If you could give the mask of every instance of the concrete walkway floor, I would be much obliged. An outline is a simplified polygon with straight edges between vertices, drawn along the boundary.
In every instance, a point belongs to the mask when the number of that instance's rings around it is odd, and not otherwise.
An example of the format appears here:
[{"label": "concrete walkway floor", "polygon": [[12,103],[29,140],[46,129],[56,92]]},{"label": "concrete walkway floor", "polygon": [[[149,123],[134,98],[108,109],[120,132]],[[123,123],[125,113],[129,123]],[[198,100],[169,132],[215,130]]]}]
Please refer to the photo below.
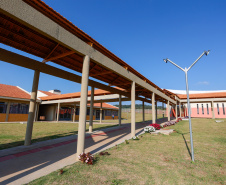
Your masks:
[{"label": "concrete walkway floor", "polygon": [[[76,162],[77,135],[72,135],[74,136],[70,136],[42,142],[36,143],[29,146],[21,146],[3,150],[0,151],[0,184],[24,184],[45,175],[64,167],[65,166],[70,165]],[[131,139],[131,129],[130,124],[123,124],[123,125],[102,130],[91,133],[86,133],[85,146],[85,153],[90,152],[93,154],[104,150],[112,147],[125,141],[125,139]],[[136,135],[142,133],[144,127],[152,122],[145,122],[143,123],[136,123]],[[164,122],[165,118],[157,121],[160,122]]]}]

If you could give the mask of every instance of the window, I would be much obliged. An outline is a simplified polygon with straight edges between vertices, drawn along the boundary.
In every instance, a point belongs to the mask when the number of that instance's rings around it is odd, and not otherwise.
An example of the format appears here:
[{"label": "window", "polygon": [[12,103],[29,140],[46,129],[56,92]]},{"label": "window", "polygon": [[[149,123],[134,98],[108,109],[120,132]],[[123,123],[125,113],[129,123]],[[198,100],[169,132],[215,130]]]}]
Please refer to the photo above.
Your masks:
[{"label": "window", "polygon": [[108,116],[112,116],[112,111],[110,110],[106,110],[105,115]]},{"label": "window", "polygon": [[199,114],[199,105],[197,103],[197,114]]},{"label": "window", "polygon": [[209,116],[209,109],[208,104],[206,104],[207,106],[207,113]]},{"label": "window", "polygon": [[217,106],[218,116],[220,113],[219,108],[219,104],[217,102]]},{"label": "window", "polygon": [[0,113],[6,113],[7,105],[7,103],[5,102],[0,102]]},{"label": "window", "polygon": [[76,108],[76,115],[79,115],[79,108]]},{"label": "window", "polygon": [[112,111],[112,115],[117,116],[118,116],[118,111]]},{"label": "window", "polygon": [[87,114],[85,115],[90,115],[90,109],[87,108]]},{"label": "window", "polygon": [[204,114],[204,108],[202,103],[202,114]]},{"label": "window", "polygon": [[10,109],[9,113],[12,114],[28,114],[29,110],[29,105],[28,104],[14,103],[10,103]]},{"label": "window", "polygon": [[222,103],[223,115],[225,115],[225,112],[224,103]]}]

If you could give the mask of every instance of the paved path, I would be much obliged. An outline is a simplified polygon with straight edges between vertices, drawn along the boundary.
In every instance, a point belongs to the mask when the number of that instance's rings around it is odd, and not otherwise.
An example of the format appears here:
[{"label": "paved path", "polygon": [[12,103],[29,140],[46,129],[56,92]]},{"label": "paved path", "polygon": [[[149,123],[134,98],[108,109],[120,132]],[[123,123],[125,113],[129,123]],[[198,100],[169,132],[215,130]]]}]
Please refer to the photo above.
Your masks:
[{"label": "paved path", "polygon": [[[76,162],[77,135],[67,137],[36,143],[29,146],[21,146],[8,149],[0,151],[0,184],[24,184],[45,175],[57,170],[65,166],[70,165]],[[93,154],[114,146],[117,144],[124,142],[125,139],[130,139],[131,137],[130,133],[131,129],[130,124],[123,124],[123,125],[102,130],[91,133],[86,133],[85,148],[85,152],[90,152]],[[152,122],[146,122],[142,123],[136,123],[136,134],[139,134],[143,132],[143,127],[144,127]]]}]

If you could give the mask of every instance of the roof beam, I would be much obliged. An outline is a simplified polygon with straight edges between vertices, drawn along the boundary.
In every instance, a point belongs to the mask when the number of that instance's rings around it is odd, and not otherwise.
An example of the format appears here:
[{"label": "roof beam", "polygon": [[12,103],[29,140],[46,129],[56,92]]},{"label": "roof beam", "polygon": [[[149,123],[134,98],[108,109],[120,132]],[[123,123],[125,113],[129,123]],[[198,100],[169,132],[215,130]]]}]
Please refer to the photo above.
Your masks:
[{"label": "roof beam", "polygon": [[51,61],[65,57],[69,55],[71,55],[75,53],[75,51],[68,51],[70,52],[63,53],[57,56],[45,59],[42,61],[45,62]]},{"label": "roof beam", "polygon": [[[94,96],[94,102],[115,102],[119,101],[119,95],[117,94],[111,94],[113,95],[108,95]],[[46,100],[41,102],[41,104],[50,104],[61,103],[65,103],[80,102],[80,97],[76,98],[62,99],[56,100],[52,100],[46,101]],[[123,96],[122,99],[126,101],[131,99]],[[91,99],[90,95],[88,98],[87,96],[87,98],[88,103]]]},{"label": "roof beam", "polygon": [[56,49],[59,45],[59,42],[54,48],[48,55],[42,62],[44,63],[48,61],[47,60]]},{"label": "roof beam", "polygon": [[99,75],[104,75],[109,74],[114,72],[111,71],[104,71],[106,72],[96,73],[98,74],[93,74],[89,75],[90,77],[101,76]]},{"label": "roof beam", "polygon": [[[81,83],[81,76],[68,72],[63,70],[46,64],[23,56],[0,48],[0,60],[16,65],[30,69],[35,70],[54,76],[61,78],[78,83]],[[123,95],[130,98],[131,94],[127,92],[114,88],[92,80],[89,80],[88,84],[89,86],[93,86],[97,88],[112,92],[112,93],[119,94]],[[144,101],[146,102],[150,102],[150,101],[140,97],[136,97],[136,100]]]},{"label": "roof beam", "polygon": [[[106,69],[111,70],[115,73],[126,79],[135,83],[164,98],[175,104],[176,101],[166,95],[155,87],[150,84],[151,83],[146,83],[143,79],[139,77],[134,73],[126,69],[121,65],[117,63],[111,59],[94,48],[90,46],[75,35],[64,28],[34,8],[23,1],[13,0],[0,0],[0,11],[32,29],[52,40],[81,55],[86,55],[90,56],[91,60],[99,65],[103,66]],[[34,22],[34,17],[36,18]]]}]

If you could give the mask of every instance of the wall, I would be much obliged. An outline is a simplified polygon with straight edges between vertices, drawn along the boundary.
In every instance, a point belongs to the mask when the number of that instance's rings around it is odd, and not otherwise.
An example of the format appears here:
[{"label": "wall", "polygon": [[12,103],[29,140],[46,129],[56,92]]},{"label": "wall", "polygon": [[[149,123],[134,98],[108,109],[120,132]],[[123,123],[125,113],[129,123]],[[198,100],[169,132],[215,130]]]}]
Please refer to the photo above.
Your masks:
[{"label": "wall", "polygon": [[[191,104],[191,117],[202,118],[212,118],[212,116],[211,103],[191,103],[190,106]],[[199,115],[197,109],[197,104],[198,104],[199,110]],[[207,114],[207,104],[208,106],[209,114]],[[203,115],[202,108],[202,104],[203,106],[204,113]]]},{"label": "wall", "polygon": [[[212,112],[211,103],[207,103],[206,102],[204,103],[191,103],[191,117],[200,118],[212,118]],[[218,103],[214,103],[214,108],[215,118],[226,118],[226,103],[224,102],[225,115],[224,113],[223,115],[223,109],[222,102]],[[198,104],[199,109],[199,113],[198,115],[197,109],[197,105]],[[209,114],[207,114],[207,104],[208,104]],[[218,115],[217,104],[219,105],[219,113]],[[204,113],[203,115],[202,109],[202,104],[203,104]]]},{"label": "wall", "polygon": [[27,121],[28,117],[28,114],[9,114],[8,121],[9,122],[23,121]]},{"label": "wall", "polygon": [[5,122],[6,116],[6,114],[2,113],[0,113],[0,122]]},{"label": "wall", "polygon": [[45,120],[43,121],[55,121],[55,117],[56,113],[55,115],[56,107],[53,105],[41,105],[39,108],[39,113],[38,120],[40,120],[40,116],[45,116]]},{"label": "wall", "polygon": [[[112,116],[105,116],[105,120],[113,120]],[[118,116],[114,116],[114,119],[118,119]]]},{"label": "wall", "polygon": [[[224,109],[225,113],[224,111],[225,114],[223,114],[223,110],[222,103],[215,103],[214,102],[214,106],[215,118],[226,118],[226,103],[224,103]],[[217,105],[218,104],[219,108],[219,113],[218,115]]]}]

